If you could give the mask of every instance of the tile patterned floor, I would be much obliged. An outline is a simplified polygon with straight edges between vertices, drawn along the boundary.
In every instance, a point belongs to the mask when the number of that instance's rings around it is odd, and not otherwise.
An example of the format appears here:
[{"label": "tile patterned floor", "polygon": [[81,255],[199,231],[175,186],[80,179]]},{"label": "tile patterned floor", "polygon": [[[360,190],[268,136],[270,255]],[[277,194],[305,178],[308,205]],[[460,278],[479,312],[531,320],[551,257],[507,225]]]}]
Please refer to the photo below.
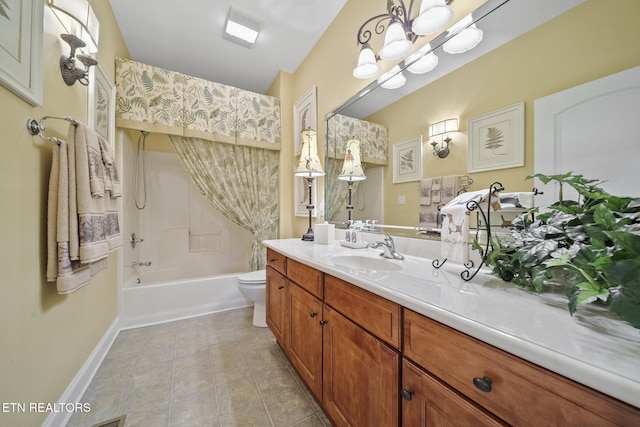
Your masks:
[{"label": "tile patterned floor", "polygon": [[90,427],[95,423],[126,414],[125,427],[247,427],[252,426],[263,427],[322,427],[331,425],[285,358],[268,328],[252,327],[252,310],[246,308],[120,332],[81,401],[91,404],[91,412],[74,414],[66,427]]}]

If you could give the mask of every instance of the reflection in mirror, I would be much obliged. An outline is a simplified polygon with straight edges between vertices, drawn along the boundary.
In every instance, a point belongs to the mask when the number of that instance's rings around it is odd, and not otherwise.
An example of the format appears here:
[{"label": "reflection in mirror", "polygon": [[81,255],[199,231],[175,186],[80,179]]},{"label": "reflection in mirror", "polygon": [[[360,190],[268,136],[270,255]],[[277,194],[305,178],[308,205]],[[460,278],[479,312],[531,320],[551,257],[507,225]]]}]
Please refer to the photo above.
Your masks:
[{"label": "reflection in mirror", "polygon": [[[397,135],[389,135],[390,123],[385,123],[380,113],[374,121],[369,117],[405,97],[521,35],[583,2],[585,0],[568,0],[560,2],[553,0],[542,0],[534,2],[519,0],[488,0],[475,9],[466,19],[454,18],[454,26],[438,35],[399,64],[399,71],[408,79],[402,87],[395,89],[385,89],[383,85],[391,76],[376,80],[325,116],[326,144],[325,214],[327,221],[339,224],[347,220],[348,193],[346,184],[337,179],[345,152],[344,147],[348,138],[359,137],[362,144],[364,167],[368,179],[353,186],[353,220],[376,220],[380,223],[387,224],[383,215],[384,197],[382,191],[384,184],[383,176],[389,176],[392,172],[386,170],[392,164],[391,145],[399,140]],[[444,45],[466,28],[479,28],[483,34],[482,41],[474,48],[461,54],[450,54],[445,52]],[[415,207],[414,221],[394,223],[406,235],[414,235],[419,223],[419,208]],[[430,177],[429,172],[423,171],[422,177]],[[358,204],[361,199],[367,203],[362,203],[362,211]],[[433,150],[424,150],[428,156]],[[403,203],[398,195],[398,205]],[[447,50],[456,49],[448,45]],[[424,134],[428,123],[424,123]],[[376,181],[374,176],[379,176],[380,180]],[[421,72],[412,74],[411,70]]]}]

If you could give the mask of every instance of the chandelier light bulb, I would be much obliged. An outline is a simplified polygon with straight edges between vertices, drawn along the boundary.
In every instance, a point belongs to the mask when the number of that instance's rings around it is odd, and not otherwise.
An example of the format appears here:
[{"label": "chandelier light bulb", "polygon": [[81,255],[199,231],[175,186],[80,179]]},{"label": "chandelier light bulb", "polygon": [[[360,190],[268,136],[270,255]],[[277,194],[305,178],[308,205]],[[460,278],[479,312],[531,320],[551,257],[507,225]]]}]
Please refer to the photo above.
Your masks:
[{"label": "chandelier light bulb", "polygon": [[369,45],[365,44],[362,48],[359,55],[357,67],[353,71],[353,76],[357,78],[364,79],[370,78],[374,76],[380,72],[380,68],[376,61],[373,51]]},{"label": "chandelier light bulb", "polygon": [[423,74],[432,70],[438,65],[439,61],[438,57],[432,52],[430,44],[426,44],[426,45],[410,56],[405,60],[405,64],[410,64],[407,68],[408,71],[414,74]]},{"label": "chandelier light bulb", "polygon": [[381,59],[388,60],[398,59],[408,52],[411,48],[412,42],[407,39],[403,25],[398,21],[394,19],[389,26],[385,35],[384,47],[380,50],[379,55]]},{"label": "chandelier light bulb", "polygon": [[454,13],[451,8],[445,5],[445,0],[423,0],[421,6],[419,15],[414,20],[412,26],[412,31],[418,35],[426,35],[435,33],[443,29],[452,21]]}]

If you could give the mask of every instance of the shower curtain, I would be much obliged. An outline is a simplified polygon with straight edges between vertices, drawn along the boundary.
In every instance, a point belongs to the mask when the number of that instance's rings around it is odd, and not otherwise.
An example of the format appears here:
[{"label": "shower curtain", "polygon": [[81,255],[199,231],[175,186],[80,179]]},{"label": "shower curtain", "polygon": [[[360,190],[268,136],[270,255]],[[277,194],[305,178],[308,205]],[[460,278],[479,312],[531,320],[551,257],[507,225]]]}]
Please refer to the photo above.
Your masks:
[{"label": "shower curtain", "polygon": [[266,268],[266,254],[261,244],[262,240],[277,238],[278,217],[278,152],[259,148],[215,142],[202,139],[170,135],[170,139],[184,166],[187,173],[207,200],[225,216],[239,226],[251,232],[253,236],[252,253],[250,271]]}]

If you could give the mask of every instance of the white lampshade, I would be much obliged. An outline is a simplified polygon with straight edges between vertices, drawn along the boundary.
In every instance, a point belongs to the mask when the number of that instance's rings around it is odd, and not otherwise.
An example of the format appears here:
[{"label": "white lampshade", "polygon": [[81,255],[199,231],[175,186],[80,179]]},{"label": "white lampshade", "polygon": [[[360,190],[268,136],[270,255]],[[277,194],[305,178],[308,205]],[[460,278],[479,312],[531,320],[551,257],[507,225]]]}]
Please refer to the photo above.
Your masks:
[{"label": "white lampshade", "polygon": [[54,11],[57,10],[62,12],[74,20],[81,25],[81,29],[80,34],[75,34],[79,37],[87,44],[87,50],[91,53],[97,52],[99,39],[99,22],[93,10],[87,0],[48,0],[48,4]]},{"label": "white lampshade", "polygon": [[395,89],[403,86],[406,81],[406,77],[402,73],[398,64],[390,70],[380,76],[377,80],[383,88],[388,89]]},{"label": "white lampshade", "polygon": [[411,49],[412,43],[411,41],[407,39],[405,31],[402,24],[398,21],[394,19],[390,24],[386,31],[384,45],[382,49],[380,50],[379,55],[381,59],[388,60],[398,59],[405,54]]},{"label": "white lampshade", "polygon": [[358,64],[353,71],[353,76],[357,78],[364,79],[370,78],[374,76],[380,72],[380,67],[377,65],[375,56],[373,51],[368,43],[365,43],[362,47],[360,53],[359,52]]},{"label": "white lampshade", "polygon": [[410,56],[405,60],[405,64],[412,64],[407,67],[408,71],[414,74],[422,74],[428,72],[432,70],[438,65],[439,61],[438,57],[432,52],[430,44],[426,44],[426,45]]},{"label": "white lampshade", "polygon": [[307,129],[302,131],[301,135],[302,141],[302,151],[298,165],[294,172],[294,175],[304,177],[316,177],[325,175],[318,155],[317,142],[317,134],[315,130]]},{"label": "white lampshade", "polygon": [[450,7],[446,6],[445,0],[422,0],[422,2],[419,15],[414,20],[412,26],[412,31],[418,35],[426,35],[435,33],[445,28],[450,23],[453,18],[454,13]]},{"label": "white lampshade", "polygon": [[[477,28],[475,24],[471,24],[472,20],[472,16],[468,15],[453,26],[447,32],[451,34],[455,34],[451,39],[444,43],[443,48],[444,51],[451,54],[456,54],[465,52],[474,48],[480,43],[483,37],[483,31]],[[465,28],[460,32],[460,28]],[[459,31],[456,35],[455,31]]]},{"label": "white lampshade", "polygon": [[451,119],[447,119],[433,124],[428,127],[429,138],[439,135],[452,132],[458,132],[458,118],[453,118]]},{"label": "white lampshade", "polygon": [[360,144],[359,140],[352,138],[347,141],[346,146],[346,152],[344,161],[340,175],[338,177],[339,180],[354,181],[358,181],[366,179],[361,163]]}]

